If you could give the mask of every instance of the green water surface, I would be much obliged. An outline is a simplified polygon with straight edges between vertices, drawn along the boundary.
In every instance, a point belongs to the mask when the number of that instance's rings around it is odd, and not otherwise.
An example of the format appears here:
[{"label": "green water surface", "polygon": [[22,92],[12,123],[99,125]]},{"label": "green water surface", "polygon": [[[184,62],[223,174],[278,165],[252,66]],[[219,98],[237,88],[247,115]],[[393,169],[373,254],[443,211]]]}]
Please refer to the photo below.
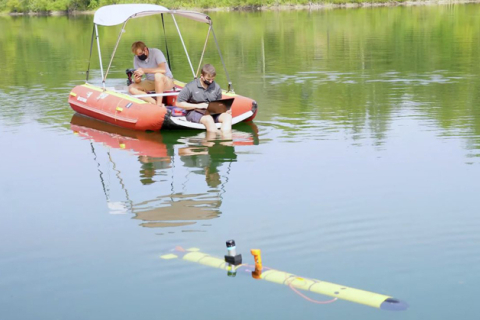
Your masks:
[{"label": "green water surface", "polygon": [[[235,92],[255,99],[260,107],[255,122],[235,126],[231,137],[208,137],[200,131],[145,133],[121,129],[75,115],[66,101],[71,88],[84,82],[89,59],[93,16],[0,17],[0,320],[29,319],[477,319],[476,298],[480,284],[480,180],[480,4],[311,11],[209,12]],[[198,249],[221,258],[226,253],[225,240],[235,239],[245,262],[253,264],[250,248],[261,249],[264,266],[399,298],[410,305],[407,311],[389,312],[342,300],[326,304],[310,303],[285,286],[256,280],[246,273],[229,278],[226,272],[177,259],[164,261],[159,257],[177,246]],[[166,52],[166,38],[173,75],[183,82],[194,77],[171,18],[167,16],[165,36],[158,16],[129,21],[107,78],[107,86],[125,84],[125,69],[132,65],[131,42],[141,40]],[[178,23],[195,71],[198,66],[208,27],[178,17]],[[122,27],[99,28],[105,69]],[[217,82],[226,89],[228,80],[211,37],[203,61],[217,66]],[[92,53],[90,82],[100,84],[101,75],[96,45]],[[332,298],[308,293],[308,298],[324,301]]]}]

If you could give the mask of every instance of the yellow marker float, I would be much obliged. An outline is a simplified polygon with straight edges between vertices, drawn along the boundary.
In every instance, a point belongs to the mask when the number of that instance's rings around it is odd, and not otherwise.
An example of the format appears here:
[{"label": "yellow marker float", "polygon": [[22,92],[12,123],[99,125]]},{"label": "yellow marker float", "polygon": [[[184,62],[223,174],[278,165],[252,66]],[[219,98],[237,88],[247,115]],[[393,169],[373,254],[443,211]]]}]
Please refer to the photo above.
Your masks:
[{"label": "yellow marker float", "polygon": [[260,250],[255,249],[251,251],[255,258],[257,268],[253,271],[251,266],[244,264],[233,266],[227,263],[221,258],[216,257],[200,252],[198,248],[183,249],[178,247],[171,253],[160,256],[163,259],[173,259],[177,258],[228,271],[232,271],[239,272],[244,271],[252,274],[255,279],[264,280],[275,283],[289,286],[295,291],[297,289],[311,292],[357,303],[384,310],[400,311],[408,309],[408,304],[393,297],[376,293],[353,288],[320,280],[301,277],[290,273],[264,267],[262,272],[261,265],[261,259],[259,255]]}]

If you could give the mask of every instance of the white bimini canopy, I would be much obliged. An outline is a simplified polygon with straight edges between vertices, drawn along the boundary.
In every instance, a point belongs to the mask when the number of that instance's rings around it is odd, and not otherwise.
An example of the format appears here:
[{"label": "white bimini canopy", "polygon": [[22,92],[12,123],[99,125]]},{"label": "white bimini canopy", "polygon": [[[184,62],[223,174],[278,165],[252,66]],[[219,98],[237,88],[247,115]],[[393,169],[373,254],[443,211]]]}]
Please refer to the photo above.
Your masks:
[{"label": "white bimini canopy", "polygon": [[132,18],[136,18],[159,14],[172,14],[185,17],[193,20],[211,25],[212,23],[210,17],[207,15],[199,12],[179,10],[170,10],[162,6],[150,4],[118,4],[116,5],[110,5],[102,7],[95,12],[94,18],[94,22],[96,25],[107,26],[112,26],[121,24]]}]

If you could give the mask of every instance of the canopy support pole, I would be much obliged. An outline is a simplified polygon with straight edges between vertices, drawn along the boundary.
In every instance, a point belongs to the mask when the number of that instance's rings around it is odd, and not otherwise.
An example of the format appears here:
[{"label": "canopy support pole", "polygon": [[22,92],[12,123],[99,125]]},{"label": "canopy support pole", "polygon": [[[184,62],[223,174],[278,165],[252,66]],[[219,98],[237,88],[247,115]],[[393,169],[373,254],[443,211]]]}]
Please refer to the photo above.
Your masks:
[{"label": "canopy support pole", "polygon": [[206,38],[203,50],[201,56],[197,71],[195,77],[195,79],[199,77],[198,76],[203,59],[209,37],[211,29],[212,29],[211,25],[209,25],[208,33]]},{"label": "canopy support pole", "polygon": [[195,78],[195,74],[194,71],[189,55],[182,36],[179,28],[175,18],[173,14],[171,15],[175,25],[178,32],[183,46],[189,63],[194,79]]},{"label": "canopy support pole", "polygon": [[117,39],[117,41],[112,54],[111,57],[108,67],[106,71],[105,76],[103,79],[103,83],[105,83],[110,68],[117,49],[122,35],[125,31],[125,27],[128,20],[128,18],[124,23]]},{"label": "canopy support pole", "polygon": [[95,33],[95,24],[92,29],[91,43],[89,59],[88,67],[86,73],[86,83],[88,83],[90,67],[91,59],[93,48],[94,39]]},{"label": "canopy support pole", "polygon": [[103,71],[103,67],[101,54],[100,45],[99,41],[98,28],[97,24],[95,24],[95,29],[97,44],[99,56],[100,65],[102,80],[102,85],[105,92],[106,89],[105,84],[105,80]]},{"label": "canopy support pole", "polygon": [[164,34],[165,43],[167,56],[167,60],[169,69],[172,71],[172,65],[170,60],[168,47],[166,33],[164,21],[164,17],[163,12],[161,15],[162,23]]},{"label": "canopy support pole", "polygon": [[226,68],[226,66],[219,46],[218,43],[215,33],[212,26],[211,25],[212,32],[218,51],[227,79],[228,83],[228,88],[227,92],[235,93],[233,87],[233,86]]}]

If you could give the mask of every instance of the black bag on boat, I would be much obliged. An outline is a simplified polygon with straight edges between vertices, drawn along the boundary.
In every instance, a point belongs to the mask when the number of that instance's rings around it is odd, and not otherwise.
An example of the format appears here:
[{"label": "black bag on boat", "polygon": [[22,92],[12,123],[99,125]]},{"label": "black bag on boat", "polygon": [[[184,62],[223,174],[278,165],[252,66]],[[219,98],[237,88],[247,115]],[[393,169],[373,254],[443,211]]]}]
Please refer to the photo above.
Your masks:
[{"label": "black bag on boat", "polygon": [[128,78],[127,80],[127,84],[128,86],[132,84],[133,82],[132,78],[133,74],[136,70],[137,69],[131,68],[130,69],[126,69],[126,74]]}]

